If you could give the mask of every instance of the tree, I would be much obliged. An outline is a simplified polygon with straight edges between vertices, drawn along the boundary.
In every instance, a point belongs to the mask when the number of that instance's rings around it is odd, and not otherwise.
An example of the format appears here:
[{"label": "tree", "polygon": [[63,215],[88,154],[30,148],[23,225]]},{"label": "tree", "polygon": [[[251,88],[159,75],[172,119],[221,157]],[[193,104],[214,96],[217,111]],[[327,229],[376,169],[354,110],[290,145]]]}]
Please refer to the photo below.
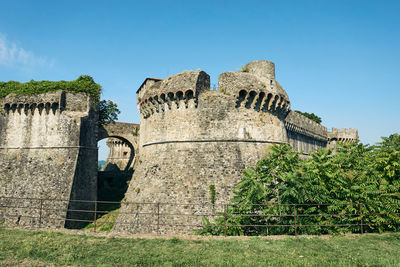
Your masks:
[{"label": "tree", "polygon": [[244,176],[233,191],[232,205],[229,205],[222,217],[215,219],[213,223],[204,218],[204,228],[198,233],[205,234],[222,235],[225,229],[227,235],[294,234],[294,212],[296,212],[296,225],[312,225],[316,227],[299,227],[296,233],[305,234],[319,234],[347,232],[360,232],[359,224],[361,217],[364,224],[364,230],[369,232],[398,231],[398,214],[400,207],[400,134],[393,134],[387,138],[383,137],[383,141],[374,146],[370,146],[359,143],[339,144],[333,151],[329,149],[319,149],[307,158],[303,158],[290,146],[281,144],[272,147],[269,155],[258,162],[255,167],[244,170]]},{"label": "tree", "polygon": [[118,118],[118,114],[120,114],[120,111],[117,106],[113,101],[109,100],[101,100],[99,104],[99,125],[103,125],[110,122],[115,122]]},{"label": "tree", "polygon": [[303,112],[297,110],[294,112],[296,112],[314,121],[319,124],[321,124],[322,120],[320,117],[313,113]]}]

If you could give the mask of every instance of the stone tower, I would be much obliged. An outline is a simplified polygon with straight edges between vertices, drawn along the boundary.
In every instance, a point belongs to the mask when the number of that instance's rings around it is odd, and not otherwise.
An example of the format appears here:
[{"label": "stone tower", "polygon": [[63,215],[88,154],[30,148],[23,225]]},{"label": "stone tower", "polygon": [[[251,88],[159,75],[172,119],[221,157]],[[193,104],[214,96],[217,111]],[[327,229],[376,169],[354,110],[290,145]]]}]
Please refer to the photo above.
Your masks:
[{"label": "stone tower", "polygon": [[[290,110],[290,101],[285,91],[275,79],[274,63],[267,61],[258,61],[247,64],[245,72],[226,72],[219,75],[219,89],[215,91],[210,90],[210,78],[204,71],[187,71],[156,82],[152,81],[152,86],[144,85],[137,91],[141,117],[138,164],[126,196],[126,202],[188,203],[180,207],[164,206],[160,208],[166,213],[183,212],[192,212],[199,208],[189,203],[211,203],[210,185],[215,186],[215,202],[228,202],[232,194],[232,189],[241,178],[243,169],[251,166],[268,153],[269,147],[274,144],[289,143],[284,120]],[[116,231],[150,232],[154,230],[151,226],[135,227],[117,223]],[[139,214],[137,218],[120,214],[118,222],[153,221],[154,218]],[[132,211],[136,209],[140,213],[155,208],[147,205],[137,206],[127,204],[121,208]],[[188,217],[185,223],[198,222],[200,218]],[[173,218],[163,217],[163,224],[169,224]],[[175,226],[173,232],[186,231]],[[169,232],[172,230],[165,227],[164,231]]]},{"label": "stone tower", "polygon": [[[36,95],[15,95],[11,94],[0,100],[0,205],[14,207],[3,210],[7,214],[6,223],[34,227],[54,227],[73,226],[72,221],[66,221],[65,218],[84,219],[93,218],[90,212],[74,212],[78,210],[89,210],[93,208],[91,203],[76,202],[76,200],[96,200],[97,186],[97,139],[98,115],[93,97],[85,93],[74,93],[60,90]],[[39,207],[45,207],[49,209],[41,212]]]}]

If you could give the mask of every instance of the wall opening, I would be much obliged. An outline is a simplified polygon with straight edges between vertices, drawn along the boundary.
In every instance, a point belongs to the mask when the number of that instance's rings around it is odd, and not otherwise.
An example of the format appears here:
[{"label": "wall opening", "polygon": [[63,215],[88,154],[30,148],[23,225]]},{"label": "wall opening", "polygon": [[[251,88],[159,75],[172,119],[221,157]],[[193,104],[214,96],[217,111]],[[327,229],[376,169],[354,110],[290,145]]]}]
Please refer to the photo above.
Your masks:
[{"label": "wall opening", "polygon": [[[98,141],[99,150],[98,155],[98,187],[97,191],[98,207],[99,213],[98,218],[112,211],[117,211],[120,207],[120,203],[124,197],[127,190],[134,171],[133,167],[135,156],[135,151],[131,143],[122,137],[112,136]],[[108,202],[117,202],[115,203],[103,203]]]}]

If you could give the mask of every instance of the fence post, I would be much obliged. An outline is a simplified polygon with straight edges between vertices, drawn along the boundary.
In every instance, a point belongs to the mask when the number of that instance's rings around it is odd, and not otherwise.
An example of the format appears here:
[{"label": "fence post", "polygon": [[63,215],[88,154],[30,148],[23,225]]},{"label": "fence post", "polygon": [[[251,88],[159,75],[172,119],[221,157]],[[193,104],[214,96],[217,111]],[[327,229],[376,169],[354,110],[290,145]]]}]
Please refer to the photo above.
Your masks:
[{"label": "fence post", "polygon": [[363,234],[363,217],[362,208],[363,204],[361,202],[359,206],[360,212],[360,220],[361,234]]},{"label": "fence post", "polygon": [[160,203],[157,203],[157,233],[160,234]]},{"label": "fence post", "polygon": [[297,217],[297,211],[296,204],[294,204],[294,224],[295,236],[297,236],[297,225],[296,221]]},{"label": "fence post", "polygon": [[226,236],[227,229],[226,228],[227,214],[227,204],[225,204],[224,207],[224,236]]},{"label": "fence post", "polygon": [[97,226],[97,200],[93,203],[95,204],[94,207],[94,230],[96,233],[97,228],[96,230]]},{"label": "fence post", "polygon": [[42,213],[43,203],[43,199],[40,199],[40,203],[39,218],[39,228],[41,228],[42,220]]}]

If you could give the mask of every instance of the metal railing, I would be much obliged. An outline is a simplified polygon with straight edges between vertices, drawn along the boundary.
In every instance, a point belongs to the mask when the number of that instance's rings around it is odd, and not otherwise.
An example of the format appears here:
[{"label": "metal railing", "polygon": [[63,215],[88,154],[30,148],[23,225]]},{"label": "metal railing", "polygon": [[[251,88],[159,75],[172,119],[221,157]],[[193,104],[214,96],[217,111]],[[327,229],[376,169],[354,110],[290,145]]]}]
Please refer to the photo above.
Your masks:
[{"label": "metal railing", "polygon": [[[269,203],[258,205],[253,205],[247,210],[238,212],[238,207],[232,204],[186,203],[121,202],[105,201],[73,200],[42,198],[26,198],[0,197],[0,220],[11,226],[22,226],[38,228],[82,228],[90,224],[90,230],[99,231],[105,225],[127,229],[140,229],[135,232],[160,234],[171,232],[181,232],[189,233],[196,229],[204,229],[208,226],[202,223],[202,218],[206,218],[210,221],[220,221],[215,224],[207,225],[222,235],[229,235],[231,230],[240,230],[244,233],[251,235],[255,233],[264,235],[283,234],[290,234],[294,235],[310,233],[310,229],[338,228],[351,227],[351,232],[363,233],[376,231],[377,227],[395,231],[400,230],[400,212],[398,204],[386,203],[339,203],[293,204]],[[119,216],[119,220],[98,220],[106,214],[115,214]],[[379,207],[394,205],[391,212],[378,212]],[[273,231],[274,228],[284,228],[287,230]],[[123,208],[119,211],[114,210],[122,204]],[[325,234],[328,230],[318,230]],[[334,210],[342,211],[336,214]],[[315,207],[315,212],[310,208]]]}]

